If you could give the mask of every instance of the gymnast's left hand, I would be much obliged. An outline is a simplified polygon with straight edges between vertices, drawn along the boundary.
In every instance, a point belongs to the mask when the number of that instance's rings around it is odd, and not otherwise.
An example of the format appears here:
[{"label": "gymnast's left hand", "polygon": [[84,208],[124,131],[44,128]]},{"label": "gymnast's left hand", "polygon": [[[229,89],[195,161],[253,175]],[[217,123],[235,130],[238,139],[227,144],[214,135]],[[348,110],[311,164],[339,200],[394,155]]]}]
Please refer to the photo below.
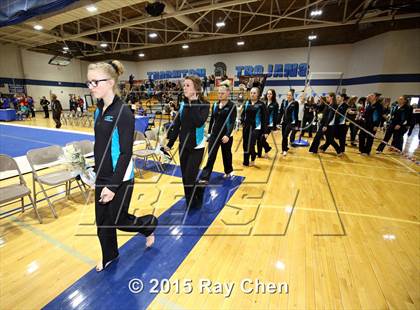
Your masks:
[{"label": "gymnast's left hand", "polygon": [[110,190],[106,187],[104,187],[101,193],[99,202],[103,204],[110,203],[108,202],[112,201],[115,195],[115,193]]}]

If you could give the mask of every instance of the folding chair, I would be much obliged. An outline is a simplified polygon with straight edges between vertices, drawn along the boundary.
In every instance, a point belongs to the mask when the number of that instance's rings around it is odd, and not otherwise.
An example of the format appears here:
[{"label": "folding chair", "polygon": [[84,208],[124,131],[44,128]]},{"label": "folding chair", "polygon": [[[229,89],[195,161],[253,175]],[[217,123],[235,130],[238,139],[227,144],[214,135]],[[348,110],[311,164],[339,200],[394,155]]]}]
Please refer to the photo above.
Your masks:
[{"label": "folding chair", "polygon": [[[27,152],[27,158],[32,170],[34,203],[36,206],[37,202],[36,197],[38,193],[43,193],[54,216],[56,219],[58,217],[44,186],[47,185],[51,187],[50,189],[58,187],[65,184],[66,188],[66,197],[70,197],[71,186],[70,188],[71,181],[75,181],[83,194],[85,199],[88,199],[77,177],[78,175],[76,171],[72,170],[62,170],[46,173],[42,175],[38,173],[37,169],[57,167],[64,164],[63,157],[64,159],[64,153],[61,147],[57,145],[31,150]],[[40,184],[41,190],[40,192],[36,192],[36,183]]]},{"label": "folding chair", "polygon": [[145,132],[145,135],[147,140],[149,144],[149,148],[155,150],[156,157],[159,159],[158,163],[161,168],[162,172],[164,169],[162,163],[162,159],[160,154],[162,153],[160,149],[161,148],[161,144],[159,139],[158,130],[156,127],[155,129],[149,130]]},{"label": "folding chair", "polygon": [[[19,168],[15,160],[11,157],[7,155],[0,154],[0,172],[17,172],[19,179],[19,184],[14,184],[0,187],[0,206],[3,207],[11,204],[15,202],[20,198],[21,202],[22,214],[24,211],[24,197],[28,196],[35,211],[37,217],[40,223],[42,223],[42,220],[39,214],[33,199],[31,193],[30,189],[28,188]],[[3,217],[3,212],[0,216]]]},{"label": "folding chair", "polygon": [[[164,137],[160,136],[159,135],[159,140],[163,146],[167,144],[163,142],[167,140],[168,133],[172,128],[172,122],[168,122],[163,125],[164,129]],[[167,151],[171,157],[174,164],[177,164],[175,157],[171,149]]]},{"label": "folding chair", "polygon": [[155,113],[151,113],[146,115],[149,117],[148,125],[147,129],[152,129],[150,128],[155,127],[155,121],[156,115]]},{"label": "folding chair", "polygon": [[[135,132],[133,144],[136,145],[143,142],[145,143],[146,147],[145,149],[135,150],[133,150],[133,156],[135,159],[138,158],[145,160],[145,163],[143,167],[145,167],[148,159],[152,158],[158,171],[162,171],[164,170],[159,160],[155,150],[151,145],[147,138],[146,137],[142,132],[136,131]],[[138,170],[141,177],[142,177],[141,167],[139,167]],[[135,167],[137,167],[136,164]]]}]

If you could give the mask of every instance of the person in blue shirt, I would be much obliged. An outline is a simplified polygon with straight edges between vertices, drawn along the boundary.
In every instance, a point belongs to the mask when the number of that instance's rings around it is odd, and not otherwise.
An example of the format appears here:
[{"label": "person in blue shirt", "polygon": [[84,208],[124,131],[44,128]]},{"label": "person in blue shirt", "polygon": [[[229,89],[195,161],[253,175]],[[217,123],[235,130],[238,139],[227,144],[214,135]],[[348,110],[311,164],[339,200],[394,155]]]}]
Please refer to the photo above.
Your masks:
[{"label": "person in blue shirt", "polygon": [[134,116],[130,109],[118,95],[118,78],[123,72],[124,68],[118,60],[106,63],[102,62],[88,65],[87,84],[92,95],[99,100],[95,116],[95,122],[94,126],[95,138],[94,150],[96,178],[95,189],[95,213],[98,236],[102,251],[102,260],[98,262],[96,269],[99,273],[119,256],[116,229],[129,232],[137,232],[146,236],[146,247],[150,247],[154,242],[153,233],[158,223],[157,219],[154,215],[136,216],[128,213],[134,185],[134,163],[132,159],[132,153],[134,134]]},{"label": "person in blue shirt", "polygon": [[9,101],[9,99],[7,98],[1,98],[2,102],[2,109],[6,109],[10,108]]},{"label": "person in blue shirt", "polygon": [[20,108],[20,100],[16,94],[15,94],[12,100],[13,105],[15,110],[18,111]]},{"label": "person in blue shirt", "polygon": [[28,96],[27,99],[28,107],[32,117],[35,117],[35,112],[34,101],[32,97],[30,96]]}]

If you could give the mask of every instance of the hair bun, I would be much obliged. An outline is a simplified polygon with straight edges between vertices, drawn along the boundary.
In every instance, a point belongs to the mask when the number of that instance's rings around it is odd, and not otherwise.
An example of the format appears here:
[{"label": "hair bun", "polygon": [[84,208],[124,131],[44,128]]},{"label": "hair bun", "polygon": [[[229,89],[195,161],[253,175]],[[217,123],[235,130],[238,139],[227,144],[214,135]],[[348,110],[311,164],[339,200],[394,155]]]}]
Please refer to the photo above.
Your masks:
[{"label": "hair bun", "polygon": [[115,69],[115,70],[118,76],[121,76],[124,72],[124,67],[120,61],[117,60],[113,60],[108,63]]}]

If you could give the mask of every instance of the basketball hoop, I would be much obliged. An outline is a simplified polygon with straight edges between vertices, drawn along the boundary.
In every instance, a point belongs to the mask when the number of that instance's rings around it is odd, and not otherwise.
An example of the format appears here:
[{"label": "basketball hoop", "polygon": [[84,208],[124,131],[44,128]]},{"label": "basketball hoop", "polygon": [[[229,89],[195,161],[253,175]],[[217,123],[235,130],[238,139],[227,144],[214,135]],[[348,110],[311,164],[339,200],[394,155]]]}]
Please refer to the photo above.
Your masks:
[{"label": "basketball hoop", "polygon": [[[71,57],[68,57],[60,55],[56,55],[49,60],[48,64],[53,65],[55,65],[57,68],[62,67],[69,65],[71,61]],[[60,70],[59,68],[58,70]]]}]

